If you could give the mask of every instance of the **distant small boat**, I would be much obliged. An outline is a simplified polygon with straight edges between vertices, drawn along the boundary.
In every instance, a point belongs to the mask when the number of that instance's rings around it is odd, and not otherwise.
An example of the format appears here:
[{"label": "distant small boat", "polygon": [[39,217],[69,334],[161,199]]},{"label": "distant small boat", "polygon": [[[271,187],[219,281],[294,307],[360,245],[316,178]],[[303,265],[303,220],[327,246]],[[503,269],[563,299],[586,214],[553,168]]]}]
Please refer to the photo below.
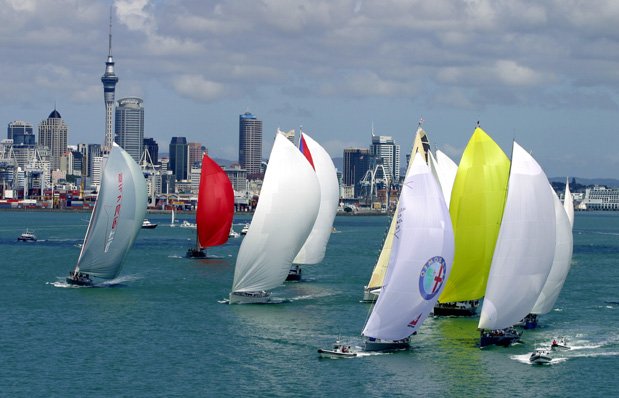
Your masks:
[{"label": "distant small boat", "polygon": [[141,228],[146,229],[152,229],[156,228],[158,224],[151,223],[148,219],[144,219]]},{"label": "distant small boat", "polygon": [[194,223],[190,223],[189,221],[185,220],[183,220],[183,221],[180,225],[181,228],[197,228],[196,224]]},{"label": "distant small boat", "polygon": [[174,223],[178,222],[175,220],[175,213],[173,208],[171,211],[171,220],[170,227],[174,227],[177,225]]},{"label": "distant small boat", "polygon": [[242,235],[246,235],[249,229],[250,224],[246,223],[242,229],[240,234]]},{"label": "distant small boat", "polygon": [[317,350],[321,357],[333,358],[356,357],[358,353],[349,345],[342,344],[338,341],[333,344],[333,348],[329,350],[330,349],[319,349]]},{"label": "distant small boat", "polygon": [[569,350],[572,348],[567,345],[567,340],[564,336],[558,340],[554,339],[553,340],[550,346],[551,350]]},{"label": "distant small boat", "polygon": [[33,242],[37,241],[37,238],[35,234],[34,233],[27,230],[24,232],[16,239],[19,241]]},{"label": "distant small boat", "polygon": [[231,225],[229,233],[229,238],[238,238],[240,235],[240,233],[235,231],[233,228],[233,226]]},{"label": "distant small boat", "polygon": [[530,355],[529,360],[532,364],[546,364],[550,363],[552,359],[550,355],[550,351],[549,351],[545,349],[538,349]]}]

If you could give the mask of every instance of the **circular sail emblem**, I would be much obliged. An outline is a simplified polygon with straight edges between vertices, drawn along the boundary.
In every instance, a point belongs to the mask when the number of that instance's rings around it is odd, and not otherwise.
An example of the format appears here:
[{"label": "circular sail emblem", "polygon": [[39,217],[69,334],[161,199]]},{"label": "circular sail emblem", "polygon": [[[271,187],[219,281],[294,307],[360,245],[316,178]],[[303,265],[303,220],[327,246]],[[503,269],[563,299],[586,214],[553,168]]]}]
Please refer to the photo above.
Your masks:
[{"label": "circular sail emblem", "polygon": [[426,300],[430,300],[437,294],[444,282],[446,273],[446,261],[440,256],[436,256],[429,259],[422,268],[419,279],[419,288],[421,296]]}]

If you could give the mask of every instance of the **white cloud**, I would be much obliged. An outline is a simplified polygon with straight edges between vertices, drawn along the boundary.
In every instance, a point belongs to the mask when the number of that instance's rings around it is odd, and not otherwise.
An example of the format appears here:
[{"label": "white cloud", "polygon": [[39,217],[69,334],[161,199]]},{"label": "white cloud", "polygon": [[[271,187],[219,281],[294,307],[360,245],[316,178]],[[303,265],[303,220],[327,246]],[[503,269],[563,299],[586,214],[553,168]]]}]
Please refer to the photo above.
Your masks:
[{"label": "white cloud", "polygon": [[202,75],[182,75],[175,78],[173,83],[176,91],[183,96],[194,99],[205,101],[212,101],[224,96],[224,86],[219,83],[207,80]]}]

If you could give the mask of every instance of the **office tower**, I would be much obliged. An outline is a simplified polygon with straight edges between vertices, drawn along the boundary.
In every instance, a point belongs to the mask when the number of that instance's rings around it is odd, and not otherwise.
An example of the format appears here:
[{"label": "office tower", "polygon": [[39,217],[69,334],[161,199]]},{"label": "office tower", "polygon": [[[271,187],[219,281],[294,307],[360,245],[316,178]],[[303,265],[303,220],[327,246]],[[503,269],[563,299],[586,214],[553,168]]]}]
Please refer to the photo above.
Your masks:
[{"label": "office tower", "polygon": [[282,131],[282,130],[278,128],[277,131],[278,134],[281,134],[288,139],[291,143],[295,144],[295,130],[293,129],[286,132],[287,131]]},{"label": "office tower", "polygon": [[368,149],[364,148],[345,148],[344,151],[343,180],[343,184],[347,186],[354,186],[354,195],[358,197],[361,191],[361,187],[359,183],[363,178],[370,167],[371,161],[370,163],[371,157]]},{"label": "office tower", "polygon": [[380,136],[372,135],[372,143],[370,147],[370,153],[376,160],[379,165],[381,160],[391,184],[398,184],[400,177],[400,146],[395,143],[392,137],[388,136]]},{"label": "office tower", "polygon": [[50,152],[50,164],[52,172],[60,168],[60,157],[66,152],[67,148],[68,128],[62,119],[58,111],[54,109],[46,120],[43,120],[39,125],[38,132],[39,136],[38,141],[40,146],[43,146],[48,148]]},{"label": "office tower", "polygon": [[253,114],[247,112],[239,116],[239,162],[242,168],[248,171],[248,179],[255,179],[260,177],[262,156],[262,121],[258,120]]},{"label": "office tower", "polygon": [[115,99],[115,87],[118,81],[118,77],[114,74],[114,63],[112,55],[112,20],[111,9],[110,12],[109,35],[108,47],[109,48],[105,72],[101,78],[104,88],[104,99],[106,111],[105,136],[103,147],[103,153],[109,153],[111,150],[114,138],[113,131],[113,119],[112,121]]},{"label": "office tower", "polygon": [[169,168],[176,177],[176,181],[186,180],[188,176],[188,145],[185,137],[172,137],[169,147]]},{"label": "office tower", "polygon": [[199,143],[191,142],[193,143],[188,143],[188,161],[189,169],[197,164],[201,163],[203,153],[207,153],[206,148]]},{"label": "office tower", "polygon": [[21,146],[34,147],[36,143],[35,136],[32,124],[22,121],[14,121],[8,124],[7,133],[7,138],[13,140],[13,146]]},{"label": "office tower", "polygon": [[155,165],[159,164],[158,149],[158,143],[152,138],[144,138],[143,141],[144,149],[147,150],[153,165]]},{"label": "office tower", "polygon": [[102,154],[101,144],[88,144],[87,151],[87,168],[86,172],[88,177],[95,177],[94,172],[94,166],[95,158],[100,158]]},{"label": "office tower", "polygon": [[135,97],[131,97],[118,100],[118,106],[115,112],[115,142],[129,153],[136,162],[139,163],[143,153],[144,127],[144,109],[142,99]]}]

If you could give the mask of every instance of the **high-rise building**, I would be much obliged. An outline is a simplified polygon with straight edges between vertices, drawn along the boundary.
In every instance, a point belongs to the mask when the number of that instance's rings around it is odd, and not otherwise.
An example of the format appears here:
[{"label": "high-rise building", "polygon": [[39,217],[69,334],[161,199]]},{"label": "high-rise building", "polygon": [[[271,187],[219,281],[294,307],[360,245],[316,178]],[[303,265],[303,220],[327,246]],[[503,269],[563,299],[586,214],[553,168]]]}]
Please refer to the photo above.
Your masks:
[{"label": "high-rise building", "polygon": [[158,143],[152,138],[143,138],[143,143],[145,150],[147,150],[153,165],[155,165],[159,164],[158,147]]},{"label": "high-rise building", "polygon": [[370,147],[370,154],[376,159],[377,164],[382,162],[388,177],[391,183],[398,183],[400,178],[400,146],[395,143],[392,137],[388,136],[380,136],[372,135],[372,143]]},{"label": "high-rise building", "polygon": [[101,144],[88,144],[87,151],[87,168],[86,172],[88,177],[95,177],[94,170],[95,172],[95,158],[100,158],[102,154]]},{"label": "high-rise building", "polygon": [[260,177],[262,156],[262,121],[258,120],[253,114],[247,112],[239,116],[239,163],[243,169],[247,170],[249,179],[255,179]]},{"label": "high-rise building", "polygon": [[67,150],[68,127],[62,119],[58,111],[54,109],[46,120],[43,120],[39,125],[38,131],[39,137],[38,139],[39,145],[49,148],[50,154],[50,164],[52,172],[60,168],[60,159]]},{"label": "high-rise building", "polygon": [[32,124],[24,121],[13,121],[8,124],[7,133],[7,138],[13,140],[13,146],[21,146],[34,147],[36,143],[35,136]]},{"label": "high-rise building", "polygon": [[101,78],[104,88],[104,99],[106,111],[105,136],[103,146],[103,153],[110,153],[114,139],[113,128],[113,113],[115,101],[115,87],[118,81],[118,77],[114,74],[114,61],[112,55],[112,16],[110,11],[109,34],[108,48],[109,48],[105,72]]},{"label": "high-rise building", "polygon": [[207,153],[206,148],[199,143],[193,142],[188,143],[188,163],[190,168],[201,162],[203,153]]},{"label": "high-rise building", "polygon": [[176,177],[176,181],[186,180],[188,176],[188,146],[186,137],[172,137],[169,147],[169,155],[170,159],[169,164],[169,170],[171,170]]},{"label": "high-rise building", "polygon": [[131,155],[134,160],[139,164],[143,151],[144,129],[144,109],[142,99],[134,97],[124,98],[119,100],[115,113],[115,142]]},{"label": "high-rise building", "polygon": [[359,183],[363,178],[370,167],[371,163],[371,157],[368,148],[344,148],[343,180],[343,184],[347,186],[354,186],[354,193],[357,197],[361,191],[361,187]]}]

